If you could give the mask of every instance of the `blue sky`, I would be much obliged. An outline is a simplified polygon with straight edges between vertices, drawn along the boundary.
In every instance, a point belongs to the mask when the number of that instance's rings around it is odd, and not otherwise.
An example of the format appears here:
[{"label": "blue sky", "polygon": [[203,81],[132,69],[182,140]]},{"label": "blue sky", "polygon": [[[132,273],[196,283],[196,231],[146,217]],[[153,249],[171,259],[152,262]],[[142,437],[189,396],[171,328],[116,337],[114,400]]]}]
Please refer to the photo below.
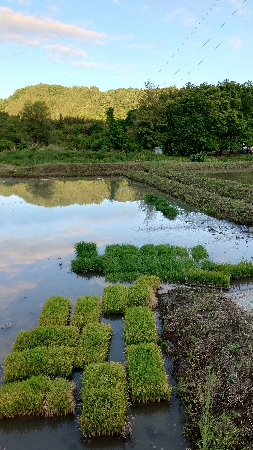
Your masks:
[{"label": "blue sky", "polygon": [[253,57],[252,32],[253,24],[253,0],[97,0],[3,0],[0,6],[0,98],[6,98],[19,88],[39,83],[58,84],[66,86],[97,86],[102,92],[111,89],[132,87],[143,88],[145,82],[149,80],[160,87],[175,85],[179,88],[189,82],[198,85],[203,82],[215,84],[226,79],[243,83],[252,79]]}]

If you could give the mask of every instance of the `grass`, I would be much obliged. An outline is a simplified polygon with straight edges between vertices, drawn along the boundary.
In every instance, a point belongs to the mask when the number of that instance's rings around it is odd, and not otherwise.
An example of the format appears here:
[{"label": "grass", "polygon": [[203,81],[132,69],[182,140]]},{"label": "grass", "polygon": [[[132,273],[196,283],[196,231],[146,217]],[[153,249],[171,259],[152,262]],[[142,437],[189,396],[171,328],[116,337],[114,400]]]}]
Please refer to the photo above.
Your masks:
[{"label": "grass", "polygon": [[5,384],[15,381],[20,381],[28,378],[34,375],[35,376],[42,374],[52,377],[71,377],[74,357],[74,352],[73,348],[63,347],[34,347],[36,348],[19,351],[14,351],[8,355],[6,357],[3,370]]},{"label": "grass", "polygon": [[44,304],[40,315],[38,320],[39,326],[66,326],[69,322],[71,303],[69,299],[65,297],[59,296],[53,296],[48,298]]},{"label": "grass", "polygon": [[120,314],[124,313],[128,304],[128,291],[126,286],[121,284],[111,285],[105,287],[103,292],[102,299],[102,311],[103,315],[114,314]]},{"label": "grass", "polygon": [[83,328],[76,350],[75,363],[74,362],[75,367],[80,368],[85,368],[88,364],[95,363],[101,363],[105,361],[108,355],[111,337],[112,335],[112,328],[110,324],[90,323]]},{"label": "grass", "polygon": [[66,327],[65,326],[53,327],[47,326],[49,327],[38,327],[34,329],[30,330],[24,331],[19,332],[13,345],[13,351],[19,351],[27,349],[31,349],[35,347],[48,346],[61,346],[72,347],[76,346],[79,335],[79,332],[77,327],[70,326]]},{"label": "grass", "polygon": [[129,286],[128,291],[128,305],[131,306],[144,306],[149,304],[151,295],[151,291],[150,287],[146,284],[142,283],[139,283]]},{"label": "grass", "polygon": [[157,339],[157,331],[155,319],[153,311],[149,307],[145,306],[134,306],[126,309],[125,316],[125,327],[124,331],[125,335],[125,344],[128,345],[134,344],[147,343],[151,342],[156,343]]},{"label": "grass", "polygon": [[74,382],[59,378],[52,380],[48,377],[40,375],[38,376],[33,376],[27,380],[18,382],[13,382],[0,387],[0,419],[7,418],[12,418],[17,416],[36,415],[42,415],[47,416],[58,415],[75,414],[75,409],[74,394],[75,386]]},{"label": "grass", "polygon": [[129,379],[129,384],[132,396],[132,402],[151,402],[163,400],[169,400],[171,391],[163,364],[162,356],[160,348],[155,343],[145,343],[143,344],[126,346],[126,360]]},{"label": "grass", "polygon": [[81,329],[89,323],[95,323],[99,321],[101,311],[100,300],[99,296],[90,295],[78,297],[76,303],[72,317],[72,322],[71,320],[72,325]]},{"label": "grass", "polygon": [[80,420],[80,424],[84,437],[104,435],[120,434],[127,420],[127,405],[128,407],[126,377],[124,367],[122,364],[114,362],[96,364],[91,364],[86,368],[83,381],[82,396],[82,414]]}]

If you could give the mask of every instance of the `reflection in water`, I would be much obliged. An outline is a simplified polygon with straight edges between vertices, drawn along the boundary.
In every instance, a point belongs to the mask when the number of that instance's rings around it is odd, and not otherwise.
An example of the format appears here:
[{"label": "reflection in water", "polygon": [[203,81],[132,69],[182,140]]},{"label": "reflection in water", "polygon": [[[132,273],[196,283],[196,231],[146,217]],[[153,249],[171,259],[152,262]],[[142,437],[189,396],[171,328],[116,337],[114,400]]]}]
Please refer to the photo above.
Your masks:
[{"label": "reflection in water", "polygon": [[239,183],[246,184],[253,186],[253,170],[249,170],[249,171],[221,172],[209,172],[204,174],[204,177],[205,176],[222,180],[234,181]]},{"label": "reflection in water", "polygon": [[[55,295],[63,295],[71,299],[73,309],[77,297],[84,295],[101,295],[106,284],[102,276],[79,276],[70,272],[70,260],[74,258],[74,243],[84,240],[98,243],[99,252],[103,253],[106,245],[114,243],[130,243],[139,246],[149,243],[155,244],[164,243],[189,247],[199,244],[205,245],[214,261],[229,261],[234,262],[252,257],[252,248],[253,234],[248,233],[241,227],[225,221],[220,221],[199,213],[172,199],[173,205],[181,207],[181,213],[173,220],[168,220],[151,206],[146,206],[143,201],[146,193],[152,192],[152,188],[125,180],[40,180],[0,182],[0,249],[1,253],[0,266],[0,323],[13,323],[10,328],[0,330],[0,385],[1,383],[1,368],[5,357],[10,351],[17,334],[22,329],[30,329],[35,327],[43,304],[48,297]],[[25,449],[38,450],[48,448],[65,450],[97,449],[134,449],[149,448],[181,450],[187,447],[181,435],[180,410],[178,399],[174,398],[169,406],[164,404],[132,407],[130,412],[134,415],[136,420],[133,430],[133,441],[125,444],[121,438],[100,438],[83,441],[76,418],[53,418],[49,419],[29,418],[2,421],[0,429],[0,446],[9,450]],[[109,357],[124,362],[121,320],[111,321],[114,330],[113,339]],[[175,439],[169,448],[170,439]]]},{"label": "reflection in water", "polygon": [[22,199],[27,203],[48,207],[65,206],[72,205],[73,203],[81,205],[96,204],[101,204],[104,199],[115,200],[122,202],[138,200],[139,196],[137,189],[132,186],[129,181],[121,179],[110,180],[99,179],[91,180],[41,180],[11,181],[0,183],[0,196],[8,197],[14,195]]}]

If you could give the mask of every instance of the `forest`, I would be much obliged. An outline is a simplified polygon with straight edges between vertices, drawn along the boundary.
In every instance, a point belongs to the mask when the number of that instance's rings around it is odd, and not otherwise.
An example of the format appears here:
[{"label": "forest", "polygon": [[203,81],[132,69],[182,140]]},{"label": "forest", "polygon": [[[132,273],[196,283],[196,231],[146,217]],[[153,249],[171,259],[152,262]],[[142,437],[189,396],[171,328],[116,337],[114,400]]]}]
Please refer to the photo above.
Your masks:
[{"label": "forest", "polygon": [[251,146],[253,142],[253,83],[249,81],[242,84],[233,81],[225,80],[215,85],[203,83],[198,86],[189,83],[180,89],[174,87],[160,88],[147,81],[143,89],[119,89],[103,92],[94,86],[90,88],[77,86],[70,88],[54,85],[41,84],[20,89],[7,99],[0,101],[0,152],[19,151],[40,146],[54,147],[72,150],[80,153],[100,151],[104,154],[112,152],[139,153],[144,150],[150,151],[159,146],[165,155],[179,155],[186,156],[209,153],[221,155],[223,151],[231,153],[241,153],[243,144]]}]

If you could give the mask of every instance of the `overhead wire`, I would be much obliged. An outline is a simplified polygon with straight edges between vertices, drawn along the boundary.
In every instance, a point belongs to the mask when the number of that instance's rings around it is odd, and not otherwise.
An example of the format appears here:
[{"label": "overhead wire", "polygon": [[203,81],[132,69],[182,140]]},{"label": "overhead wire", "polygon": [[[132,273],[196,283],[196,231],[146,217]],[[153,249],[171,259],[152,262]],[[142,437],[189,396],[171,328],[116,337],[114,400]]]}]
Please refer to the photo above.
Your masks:
[{"label": "overhead wire", "polygon": [[[169,79],[173,77],[181,71],[194,57],[198,54],[200,50],[206,46],[212,39],[228,22],[241,8],[243,5],[248,0],[243,0],[243,1],[239,7],[231,14],[229,16],[224,23],[221,24],[208,40],[204,42],[204,43],[178,70],[172,75],[171,75]],[[232,33],[230,33],[213,51],[220,45],[221,45],[223,41],[227,39]],[[241,24],[247,20],[247,19],[251,14],[245,19],[242,22],[236,29],[240,26],[243,25]],[[201,64],[201,63],[205,58],[201,61],[201,62],[196,65],[193,70],[199,65]],[[167,82],[168,81],[164,82],[162,86],[164,86]],[[157,73],[161,72],[162,68],[161,70]],[[211,9],[213,8],[215,4],[214,4],[212,8]],[[187,74],[191,73],[191,71]],[[233,32],[235,31],[234,29]],[[211,51],[210,54],[212,53]]]},{"label": "overhead wire", "polygon": [[[207,16],[211,12],[214,7],[218,2],[220,0],[216,0],[215,2],[196,26],[193,30],[188,36],[182,43],[175,52],[165,64],[166,65],[173,59],[180,50],[186,43],[191,37],[197,29],[203,22]],[[159,73],[164,69],[162,68],[157,72]]]},{"label": "overhead wire", "polygon": [[[193,68],[193,69],[188,72],[186,76],[187,76],[195,70],[200,64],[216,50],[220,45],[234,33],[234,31],[240,27],[253,13],[253,10],[237,27],[222,40],[213,50],[197,64]],[[186,77],[184,77],[179,80],[181,81]]]}]

